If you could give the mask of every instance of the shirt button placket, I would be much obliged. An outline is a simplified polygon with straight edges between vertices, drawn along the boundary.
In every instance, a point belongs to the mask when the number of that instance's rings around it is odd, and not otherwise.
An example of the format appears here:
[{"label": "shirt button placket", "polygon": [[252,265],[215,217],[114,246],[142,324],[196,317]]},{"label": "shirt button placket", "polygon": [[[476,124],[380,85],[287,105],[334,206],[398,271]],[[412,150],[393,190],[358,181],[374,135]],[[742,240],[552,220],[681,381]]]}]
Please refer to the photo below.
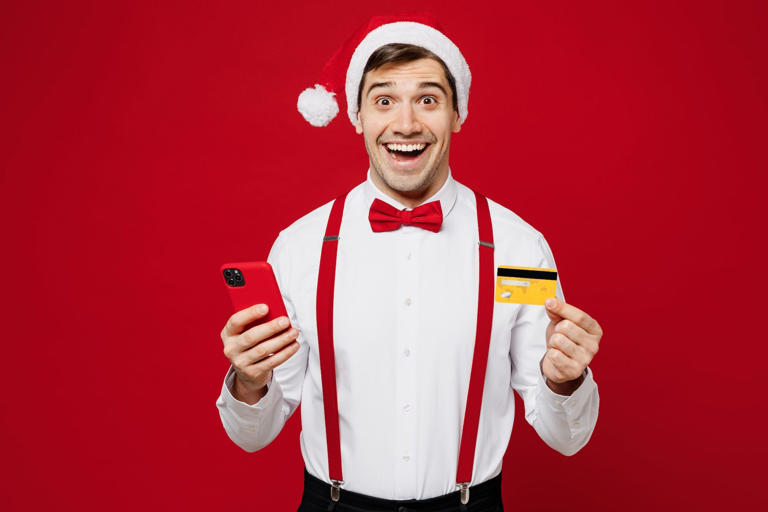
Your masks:
[{"label": "shirt button placket", "polygon": [[415,399],[414,390],[418,389],[416,370],[412,354],[416,342],[418,326],[418,305],[416,294],[418,287],[418,256],[415,249],[420,233],[416,231],[403,238],[407,241],[401,261],[398,286],[398,293],[402,299],[399,316],[398,343],[398,374],[401,379],[397,386],[398,420],[398,454],[400,471],[398,471],[397,492],[403,495],[413,495],[416,491],[414,484],[417,480],[413,456],[417,440]]}]

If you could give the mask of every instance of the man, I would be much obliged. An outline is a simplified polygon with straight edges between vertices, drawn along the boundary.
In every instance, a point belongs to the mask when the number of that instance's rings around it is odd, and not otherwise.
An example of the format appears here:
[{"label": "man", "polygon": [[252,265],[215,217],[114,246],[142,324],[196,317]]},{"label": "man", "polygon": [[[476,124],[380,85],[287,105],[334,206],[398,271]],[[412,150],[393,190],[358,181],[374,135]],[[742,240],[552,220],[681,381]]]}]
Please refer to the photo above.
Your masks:
[{"label": "man", "polygon": [[[290,316],[244,330],[245,325],[267,314],[262,304],[232,314],[222,332],[225,354],[231,362],[217,405],[229,438],[249,452],[270,444],[302,401],[301,449],[305,462],[305,489],[300,510],[501,510],[500,472],[514,417],[513,389],[523,397],[528,421],[548,445],[569,456],[587,443],[596,424],[599,396],[588,365],[597,352],[602,332],[596,320],[565,301],[558,281],[546,306],[502,294],[504,270],[523,268],[532,279],[554,275],[555,261],[543,236],[511,211],[454,181],[449,168],[450,141],[466,117],[470,77],[468,66],[455,45],[426,18],[373,18],[326,67],[329,73],[345,70],[347,111],[370,156],[367,180],[333,202],[307,214],[278,235],[268,259],[273,266]],[[339,109],[304,94],[298,108],[312,124],[325,125]],[[326,94],[327,89],[318,86],[304,92]],[[323,81],[335,90],[332,77]]]}]

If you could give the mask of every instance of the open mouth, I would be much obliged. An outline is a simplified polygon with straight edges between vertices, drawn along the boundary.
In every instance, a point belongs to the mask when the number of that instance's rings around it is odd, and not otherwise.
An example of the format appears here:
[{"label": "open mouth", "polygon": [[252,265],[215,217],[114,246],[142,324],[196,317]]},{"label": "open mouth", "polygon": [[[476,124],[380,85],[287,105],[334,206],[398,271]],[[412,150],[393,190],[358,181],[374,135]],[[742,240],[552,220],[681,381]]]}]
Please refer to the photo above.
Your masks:
[{"label": "open mouth", "polygon": [[400,144],[395,144],[392,143],[384,145],[387,151],[395,161],[406,162],[415,161],[422,154],[426,151],[430,144],[428,143]]}]

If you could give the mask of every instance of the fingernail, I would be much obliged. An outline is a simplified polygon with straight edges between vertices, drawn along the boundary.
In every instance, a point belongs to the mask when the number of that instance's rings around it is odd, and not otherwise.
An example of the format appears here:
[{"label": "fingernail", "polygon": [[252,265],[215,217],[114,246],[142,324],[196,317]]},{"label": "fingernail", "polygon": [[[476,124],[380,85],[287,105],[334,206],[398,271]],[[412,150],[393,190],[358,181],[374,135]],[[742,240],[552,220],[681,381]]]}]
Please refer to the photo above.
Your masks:
[{"label": "fingernail", "polygon": [[287,318],[283,317],[279,319],[279,325],[280,327],[284,327],[288,326],[289,322]]},{"label": "fingernail", "polygon": [[256,312],[260,314],[261,314],[265,313],[267,309],[265,305],[263,304],[261,304],[256,306]]},{"label": "fingernail", "polygon": [[557,301],[553,298],[548,298],[545,302],[546,307],[547,307],[550,309],[555,309],[553,308],[557,305]]}]

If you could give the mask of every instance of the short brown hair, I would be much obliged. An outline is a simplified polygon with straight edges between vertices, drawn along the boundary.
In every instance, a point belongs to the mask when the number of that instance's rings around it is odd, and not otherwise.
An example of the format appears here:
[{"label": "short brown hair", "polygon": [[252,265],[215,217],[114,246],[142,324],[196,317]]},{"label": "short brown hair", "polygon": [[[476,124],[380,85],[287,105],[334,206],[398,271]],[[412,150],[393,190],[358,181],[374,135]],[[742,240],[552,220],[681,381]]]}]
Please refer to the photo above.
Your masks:
[{"label": "short brown hair", "polygon": [[387,64],[400,63],[406,63],[425,58],[433,59],[441,64],[450,87],[452,95],[452,105],[454,110],[458,112],[455,79],[451,73],[443,60],[430,50],[419,46],[401,43],[391,43],[380,47],[371,54],[366,64],[358,87],[357,102],[357,110],[360,111],[362,89],[365,76],[368,72],[379,68]]}]

